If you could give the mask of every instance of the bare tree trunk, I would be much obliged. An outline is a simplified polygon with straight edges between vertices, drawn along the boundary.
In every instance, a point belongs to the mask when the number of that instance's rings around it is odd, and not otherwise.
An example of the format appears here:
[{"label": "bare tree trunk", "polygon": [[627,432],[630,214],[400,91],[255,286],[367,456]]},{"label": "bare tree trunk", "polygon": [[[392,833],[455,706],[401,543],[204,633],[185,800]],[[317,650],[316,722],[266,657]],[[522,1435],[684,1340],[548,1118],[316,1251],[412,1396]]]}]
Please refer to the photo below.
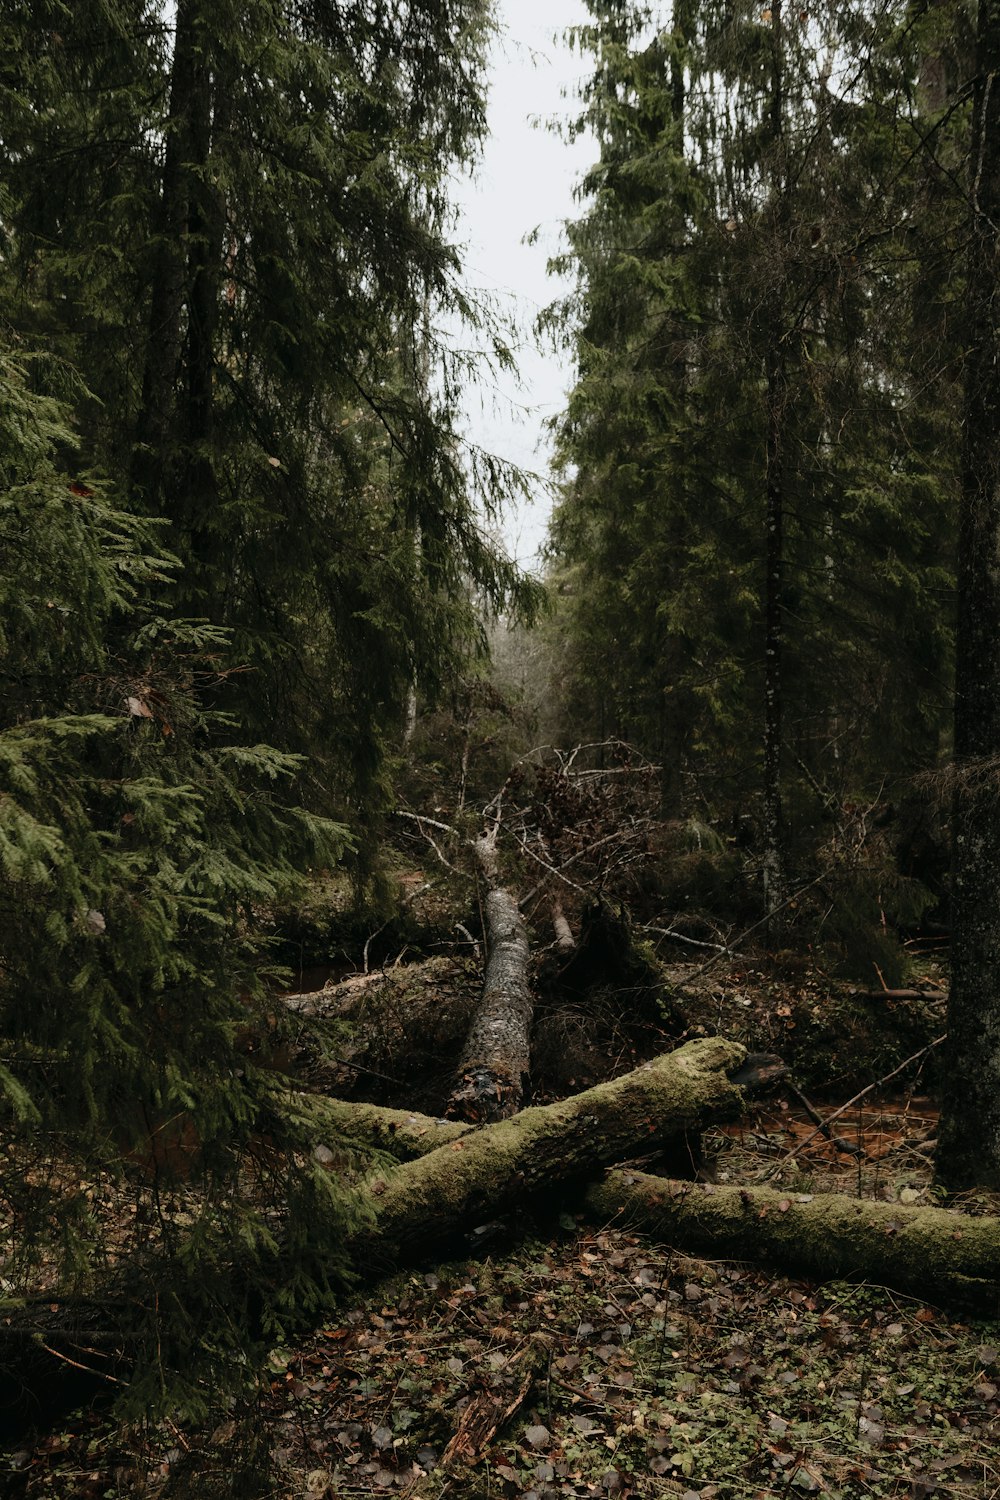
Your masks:
[{"label": "bare tree trunk", "polygon": [[785,899],[781,783],[781,745],[783,726],[782,670],[783,639],[782,582],[783,575],[784,521],[782,474],[782,434],[784,390],[783,360],[778,349],[769,350],[767,459],[766,463],[767,519],[765,614],[765,670],[763,780],[763,878],[765,913],[771,919]]},{"label": "bare tree trunk", "polygon": [[996,295],[1000,237],[1000,0],[980,0],[970,175],[970,226],[965,295],[969,330],[965,369],[964,451],[958,573],[959,612],[956,656],[955,751],[959,777],[953,810],[952,967],[940,1134],[936,1163],[939,1179],[953,1189],[981,1184],[1000,1189],[1000,795],[995,768],[986,773],[975,764],[1000,755],[1000,304]]},{"label": "bare tree trunk", "polygon": [[526,930],[515,897],[499,883],[494,836],[480,838],[476,845],[477,862],[487,888],[484,903],[487,957],[481,1001],[473,1018],[446,1111],[450,1117],[487,1123],[506,1118],[520,1110],[527,1088],[530,1064],[530,1036],[534,1007],[527,976],[529,949]]},{"label": "bare tree trunk", "polygon": [[162,512],[161,497],[170,477],[164,472],[164,454],[169,445],[176,408],[176,384],[183,338],[183,310],[186,298],[186,272],[190,201],[190,175],[186,165],[190,153],[189,132],[195,82],[196,0],[178,0],[161,192],[153,226],[156,244],[136,448],[132,465],[132,481],[153,511]]},{"label": "bare tree trunk", "polygon": [[[768,322],[765,475],[766,504],[765,659],[763,761],[763,883],[765,914],[771,919],[785,900],[785,882],[781,785],[781,750],[783,727],[783,690],[782,677],[784,634],[783,593],[785,497],[785,435],[787,383],[782,333],[783,314],[781,290],[783,277],[777,261],[771,273],[777,281]],[[773,0],[771,11],[773,66],[771,102],[771,143],[775,156],[771,187],[778,200],[776,218],[779,231],[784,222],[784,171],[780,158],[784,129],[784,50],[782,0]],[[775,258],[785,255],[785,246],[779,242],[774,247]]]}]

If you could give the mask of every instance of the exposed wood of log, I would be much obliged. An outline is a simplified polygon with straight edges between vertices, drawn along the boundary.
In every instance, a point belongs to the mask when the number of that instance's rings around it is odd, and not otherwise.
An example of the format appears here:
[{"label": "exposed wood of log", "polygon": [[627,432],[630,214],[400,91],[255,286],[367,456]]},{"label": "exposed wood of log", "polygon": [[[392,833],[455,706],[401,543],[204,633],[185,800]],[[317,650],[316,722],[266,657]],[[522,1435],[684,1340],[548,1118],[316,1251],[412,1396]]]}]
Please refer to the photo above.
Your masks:
[{"label": "exposed wood of log", "polygon": [[446,1112],[451,1117],[479,1123],[503,1120],[519,1111],[526,1090],[530,1063],[530,1035],[534,1009],[527,976],[529,952],[527,933],[515,898],[499,883],[494,838],[482,837],[476,844],[477,861],[487,887],[484,904],[487,956],[481,1000],[472,1019]]},{"label": "exposed wood of log", "polygon": [[456,1429],[433,1473],[418,1479],[403,1491],[405,1500],[441,1500],[446,1495],[460,1496],[474,1491],[473,1471],[485,1449],[523,1406],[551,1355],[550,1341],[545,1334],[538,1334],[514,1353],[498,1375],[496,1384],[469,1399],[462,1412]]},{"label": "exposed wood of log", "polygon": [[368,1183],[376,1215],[373,1227],[354,1241],[355,1258],[361,1263],[393,1263],[412,1258],[528,1200],[588,1177],[601,1167],[631,1155],[653,1151],[668,1140],[699,1129],[708,1122],[739,1115],[744,1096],[726,1074],[741,1065],[746,1049],[718,1037],[691,1042],[642,1066],[628,1074],[551,1105],[527,1108],[515,1116],[473,1132]]},{"label": "exposed wood of log", "polygon": [[553,928],[555,933],[555,947],[558,952],[567,955],[571,954],[575,949],[576,941],[560,900],[557,896],[552,902],[551,912]]},{"label": "exposed wood of log", "polygon": [[550,1346],[544,1335],[537,1335],[511,1357],[503,1373],[512,1377],[514,1384],[504,1389],[488,1390],[473,1398],[464,1409],[457,1427],[442,1456],[441,1468],[449,1472],[474,1463],[497,1433],[523,1405],[540,1372],[547,1365],[551,1352]]},{"label": "exposed wood of log", "polygon": [[619,1168],[588,1189],[584,1199],[589,1212],[605,1223],[616,1220],[639,1226],[676,1247],[722,1258],[762,1260],[810,1276],[874,1282],[917,1295],[972,1307],[995,1317],[1000,1311],[1000,1219],[964,1216],[936,1207],[892,1205],[830,1194],[806,1195],[768,1189],[673,1181]]}]

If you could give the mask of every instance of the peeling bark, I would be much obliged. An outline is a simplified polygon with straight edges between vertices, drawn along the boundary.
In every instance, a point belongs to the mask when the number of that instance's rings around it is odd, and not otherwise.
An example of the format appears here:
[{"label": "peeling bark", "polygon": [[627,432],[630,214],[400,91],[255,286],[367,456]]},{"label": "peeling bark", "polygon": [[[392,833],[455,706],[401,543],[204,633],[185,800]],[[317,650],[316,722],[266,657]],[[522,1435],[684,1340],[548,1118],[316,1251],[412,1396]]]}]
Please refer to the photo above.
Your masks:
[{"label": "peeling bark", "polygon": [[484,908],[487,956],[482,995],[471,1024],[446,1112],[451,1117],[479,1122],[491,1122],[508,1118],[519,1110],[527,1088],[530,1064],[530,1037],[534,1007],[527,976],[529,950],[526,930],[515,897],[499,883],[494,840],[482,837],[476,844],[477,861],[487,886]]},{"label": "peeling bark", "polygon": [[544,1334],[539,1334],[511,1357],[505,1371],[516,1377],[517,1382],[514,1390],[498,1391],[488,1390],[473,1398],[463,1410],[457,1429],[443,1453],[440,1468],[454,1477],[461,1470],[476,1462],[500,1429],[507,1424],[524,1403],[540,1373],[545,1367],[551,1355],[550,1345]]},{"label": "peeling bark", "polygon": [[805,1275],[872,1282],[918,1295],[969,1306],[994,1317],[1000,1312],[1000,1219],[964,1217],[940,1208],[891,1205],[830,1194],[804,1195],[767,1189],[672,1181],[629,1170],[616,1170],[586,1191],[585,1202],[589,1212],[604,1222],[619,1219],[638,1226],[677,1247],[722,1258],[762,1260]]},{"label": "peeling bark", "polygon": [[550,1338],[544,1334],[536,1334],[510,1358],[493,1383],[470,1398],[462,1412],[455,1431],[434,1471],[417,1479],[403,1491],[404,1500],[444,1500],[444,1496],[480,1496],[483,1492],[481,1483],[482,1471],[477,1468],[483,1454],[501,1429],[507,1426],[526,1401],[551,1357]]}]

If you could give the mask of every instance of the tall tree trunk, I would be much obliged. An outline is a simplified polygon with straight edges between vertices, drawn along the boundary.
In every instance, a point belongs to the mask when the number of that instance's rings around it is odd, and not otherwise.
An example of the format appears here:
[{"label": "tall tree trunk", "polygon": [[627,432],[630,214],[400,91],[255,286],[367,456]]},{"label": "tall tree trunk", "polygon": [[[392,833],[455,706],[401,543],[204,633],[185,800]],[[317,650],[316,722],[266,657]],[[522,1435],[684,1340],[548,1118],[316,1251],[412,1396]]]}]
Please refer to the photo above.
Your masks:
[{"label": "tall tree trunk", "polygon": [[775,198],[774,289],[767,326],[765,473],[766,510],[765,653],[763,764],[763,851],[762,866],[765,912],[769,919],[783,903],[785,883],[781,783],[781,746],[783,726],[783,616],[785,436],[787,384],[782,332],[786,209],[782,153],[784,104],[784,48],[781,0],[772,0],[773,65],[770,131],[773,156],[771,191]]},{"label": "tall tree trunk", "polygon": [[183,311],[186,299],[187,243],[190,205],[189,130],[195,80],[196,0],[178,0],[161,191],[153,226],[155,250],[141,400],[131,478],[150,510],[160,513],[167,482],[164,459],[173,438],[176,385],[183,339]]},{"label": "tall tree trunk", "polygon": [[[690,666],[690,646],[683,634],[671,628],[662,647],[662,686],[660,710],[660,815],[667,820],[680,820],[684,812],[684,772],[692,740],[693,697],[684,680]],[[669,79],[674,150],[684,157],[687,110],[687,42],[695,24],[693,0],[673,0],[673,49],[671,54]],[[678,306],[673,315],[677,321],[668,374],[681,423],[686,427],[691,413],[690,368],[688,349],[692,331],[686,310]],[[662,585],[669,594],[680,588],[683,563],[689,552],[687,515],[695,502],[689,491],[686,469],[678,479],[684,491],[671,562]]]},{"label": "tall tree trunk", "polygon": [[227,125],[231,101],[207,27],[201,26],[195,66],[190,130],[192,178],[188,280],[190,288],[187,349],[186,473],[182,499],[186,509],[181,524],[189,535],[195,587],[199,589],[198,610],[207,614],[218,613],[225,601],[220,585],[228,572],[219,554],[221,539],[214,454],[215,434],[214,380],[223,276],[226,224],[225,200],[222,189],[213,180],[213,156]]},{"label": "tall tree trunk", "polygon": [[783,721],[782,671],[783,639],[782,589],[784,554],[784,506],[782,454],[785,387],[783,354],[775,345],[768,352],[767,399],[766,504],[765,667],[763,773],[763,883],[766,915],[771,918],[784,901],[784,868],[781,781],[781,746]]},{"label": "tall tree trunk", "polygon": [[966,291],[969,330],[965,366],[964,450],[958,572],[959,597],[955,709],[955,752],[958,780],[953,811],[953,970],[937,1168],[941,1181],[954,1189],[979,1184],[1000,1188],[1000,797],[996,769],[980,763],[1000,755],[1000,301],[997,296],[1000,239],[1000,0],[980,0],[969,185],[970,217]]}]

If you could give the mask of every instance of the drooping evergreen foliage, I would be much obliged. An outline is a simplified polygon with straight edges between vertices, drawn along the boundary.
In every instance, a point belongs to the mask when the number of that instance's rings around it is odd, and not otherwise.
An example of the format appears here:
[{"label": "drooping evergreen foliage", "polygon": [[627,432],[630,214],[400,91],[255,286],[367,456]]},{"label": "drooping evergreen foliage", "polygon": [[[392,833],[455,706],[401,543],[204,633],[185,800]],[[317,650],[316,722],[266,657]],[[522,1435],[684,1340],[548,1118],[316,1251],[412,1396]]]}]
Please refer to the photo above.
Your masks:
[{"label": "drooping evergreen foliage", "polygon": [[[296,1152],[312,1147],[269,1073],[255,1066],[243,1039],[261,1033],[268,963],[253,935],[253,908],[293,895],[305,857],[326,864],[341,856],[348,833],[288,801],[298,766],[289,754],[239,742],[237,724],[204,704],[229,642],[220,628],[159,614],[150,600],[177,568],[150,524],[115,508],[99,482],[69,477],[56,460],[75,451],[64,407],[31,391],[31,361],[6,351],[0,364],[0,634],[5,692],[0,734],[0,1007],[2,1116],[8,1152],[2,1199],[14,1257],[4,1266],[7,1295],[26,1295],[38,1285],[38,1260],[48,1267],[49,1296],[82,1296],[98,1286],[129,1301],[121,1337],[144,1354],[149,1381],[135,1380],[129,1399],[141,1410],[158,1396],[197,1406],[205,1378],[232,1379],[245,1337],[317,1294],[336,1267],[348,1203],[323,1172],[296,1166]],[[181,1181],[190,1183],[183,1204],[166,1200]],[[122,1176],[132,1180],[121,1221]],[[250,1302],[255,1317],[234,1316]]]},{"label": "drooping evergreen foliage", "polygon": [[[243,672],[226,680],[225,703],[284,747],[310,751],[313,800],[376,801],[385,747],[398,734],[406,687],[416,676],[428,693],[452,670],[477,632],[469,589],[497,605],[517,584],[513,569],[483,539],[453,421],[463,363],[435,343],[434,324],[468,309],[447,238],[447,171],[470,157],[483,122],[479,79],[487,8],[478,0],[376,6],[228,4],[220,0],[181,0],[174,16],[147,0],[125,5],[21,7],[19,43],[8,54],[5,105],[8,258],[16,289],[15,325],[59,343],[97,396],[84,442],[140,512],[169,518],[168,544],[184,564],[174,592],[183,611],[228,626]],[[479,497],[491,506],[516,481],[498,465],[478,460]]]},{"label": "drooping evergreen foliage", "polygon": [[[215,1391],[256,1378],[252,1342],[320,1303],[343,1269],[342,1242],[357,1210],[317,1158],[309,1109],[259,1058],[276,1026],[262,916],[293,899],[303,872],[352,856],[365,871],[412,682],[430,697],[482,643],[477,607],[524,596],[516,571],[484,538],[483,517],[517,481],[498,464],[464,459],[454,430],[458,385],[467,372],[433,332],[447,318],[471,316],[448,237],[447,173],[472,157],[482,125],[481,63],[488,8],[481,0],[402,0],[397,4],[230,4],[225,0],[49,0],[6,7],[0,75],[0,276],[6,309],[0,351],[0,857],[0,1094],[12,1158],[2,1200],[14,1256],[4,1273],[9,1294],[29,1293],[43,1263],[46,1301],[95,1291],[119,1300],[118,1334],[139,1358],[126,1399],[136,1408],[202,1405]],[[102,1188],[133,1208],[111,1222]]]},{"label": "drooping evergreen foliage", "polygon": [[558,436],[566,483],[553,528],[553,570],[572,649],[568,711],[596,732],[628,736],[663,760],[665,811],[703,810],[729,827],[735,814],[762,870],[770,907],[842,809],[872,801],[887,778],[934,763],[947,723],[959,357],[955,252],[961,237],[960,203],[946,177],[960,146],[965,107],[947,77],[964,44],[963,16],[898,7],[652,6],[597,0],[574,41],[595,60],[581,118],[601,144],[563,264],[577,272],[577,293],[549,319],[574,342],[578,375]]}]

